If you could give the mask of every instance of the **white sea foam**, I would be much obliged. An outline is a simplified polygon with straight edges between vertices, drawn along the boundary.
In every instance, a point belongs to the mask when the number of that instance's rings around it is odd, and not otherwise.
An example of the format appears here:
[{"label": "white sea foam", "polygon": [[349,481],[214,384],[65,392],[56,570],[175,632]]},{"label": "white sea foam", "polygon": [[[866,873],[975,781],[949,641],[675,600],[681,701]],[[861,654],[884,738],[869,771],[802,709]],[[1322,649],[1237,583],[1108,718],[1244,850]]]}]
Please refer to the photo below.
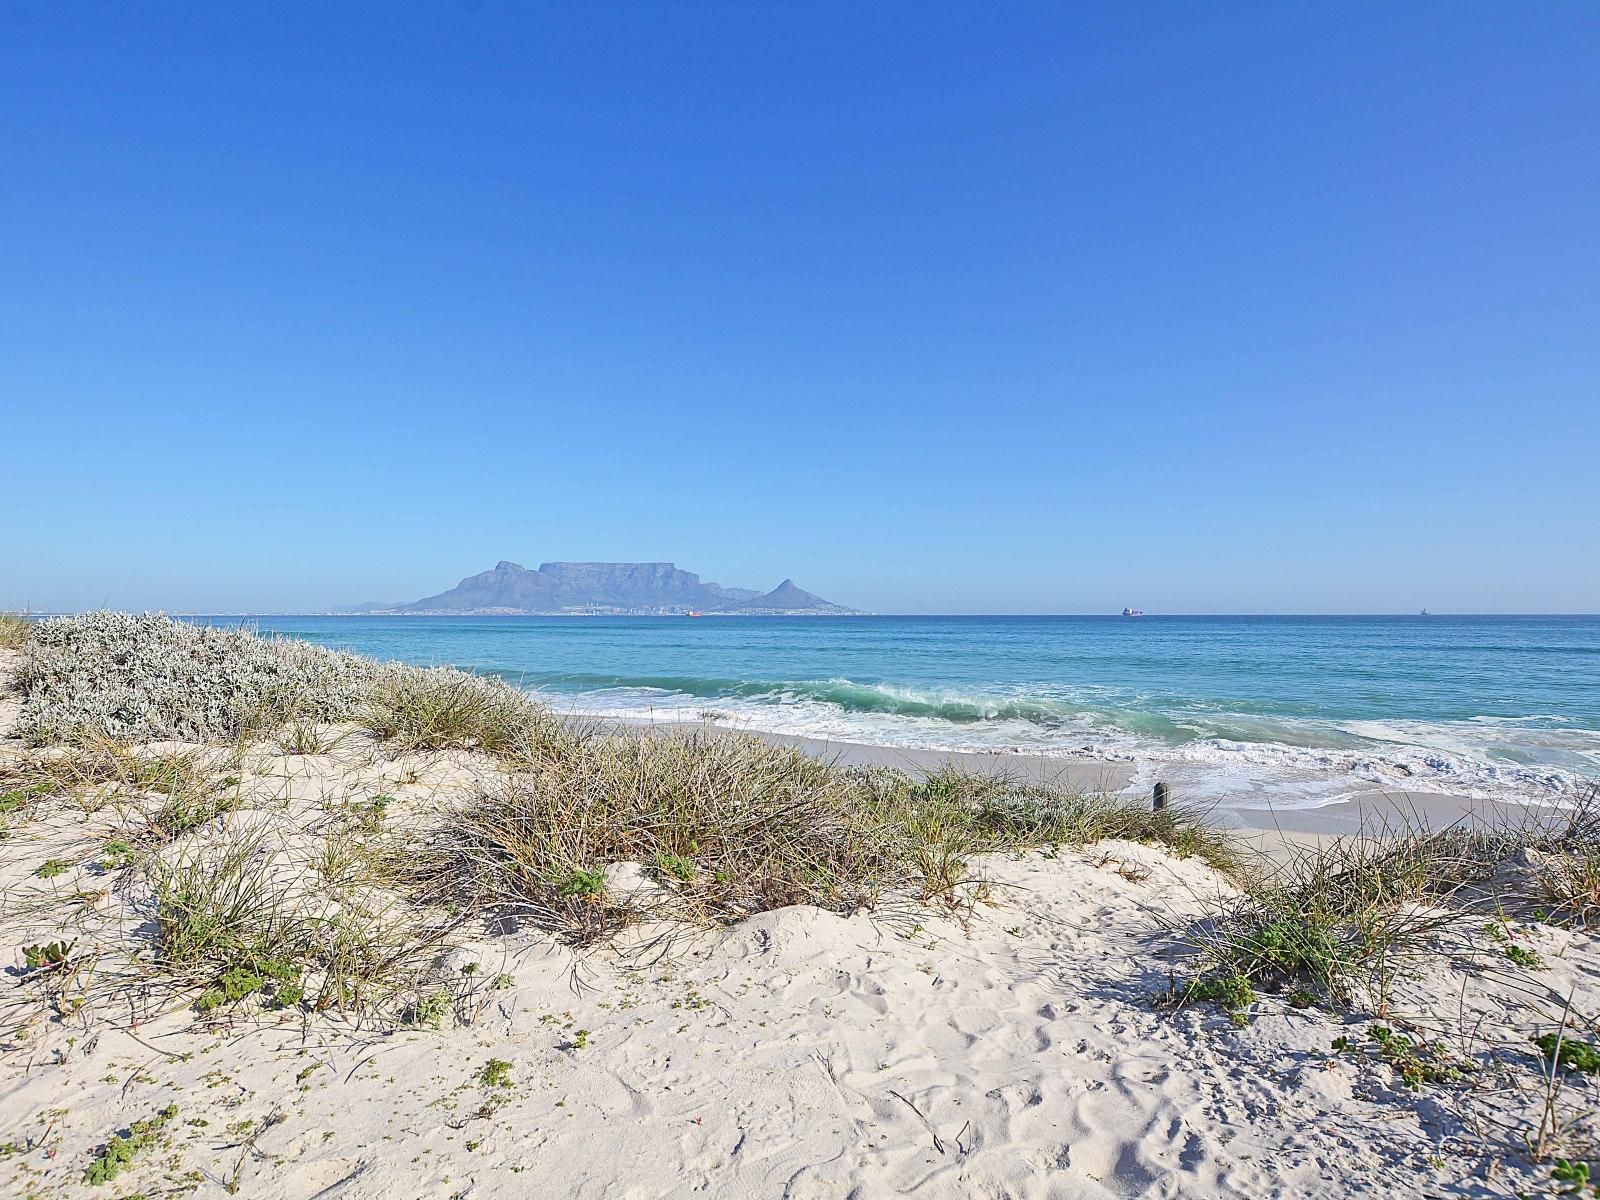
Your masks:
[{"label": "white sea foam", "polygon": [[[1600,732],[1564,727],[1540,717],[1477,717],[1459,722],[1381,721],[1328,722],[1215,712],[1157,719],[1176,742],[1127,728],[1107,713],[1061,702],[884,687],[887,711],[860,711],[817,697],[818,687],[795,687],[736,697],[702,697],[664,688],[611,688],[569,699],[571,710],[618,718],[665,721],[696,720],[709,715],[720,723],[753,730],[829,740],[941,751],[1014,751],[1050,756],[1099,759],[1134,764],[1136,783],[1166,779],[1188,798],[1245,805],[1270,799],[1280,807],[1316,807],[1374,791],[1438,793],[1477,799],[1559,804],[1600,772]],[[1217,728],[1248,729],[1260,739],[1208,735]],[[826,689],[869,688],[842,680],[829,680]],[[905,709],[930,709],[947,715],[918,715]]]}]

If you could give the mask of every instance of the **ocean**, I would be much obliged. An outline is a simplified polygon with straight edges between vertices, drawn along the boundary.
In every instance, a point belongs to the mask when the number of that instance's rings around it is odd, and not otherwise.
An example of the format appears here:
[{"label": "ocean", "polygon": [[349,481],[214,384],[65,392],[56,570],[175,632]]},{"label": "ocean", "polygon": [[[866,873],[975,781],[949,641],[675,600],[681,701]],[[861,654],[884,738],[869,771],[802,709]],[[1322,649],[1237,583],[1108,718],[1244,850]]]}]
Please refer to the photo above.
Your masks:
[{"label": "ocean", "polygon": [[1136,783],[1165,778],[1190,800],[1314,807],[1380,788],[1557,804],[1600,773],[1600,617],[1479,616],[1319,617],[1284,616],[719,618],[317,617],[247,617],[259,628],[377,657],[493,673],[543,696],[560,711],[663,720],[712,716],[743,728],[889,746],[1095,758],[1133,764]]}]

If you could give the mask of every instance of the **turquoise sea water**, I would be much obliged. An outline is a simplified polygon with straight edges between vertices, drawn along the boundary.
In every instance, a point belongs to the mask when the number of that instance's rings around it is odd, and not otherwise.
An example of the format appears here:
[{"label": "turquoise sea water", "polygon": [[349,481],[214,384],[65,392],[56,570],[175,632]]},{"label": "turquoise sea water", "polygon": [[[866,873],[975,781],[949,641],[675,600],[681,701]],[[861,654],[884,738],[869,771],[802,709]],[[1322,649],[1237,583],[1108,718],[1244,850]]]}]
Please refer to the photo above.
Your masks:
[{"label": "turquoise sea water", "polygon": [[1581,781],[1600,777],[1600,617],[1144,617],[873,617],[826,619],[399,617],[266,617],[249,619],[260,627],[373,656],[492,672],[543,694],[561,710],[669,719],[710,713],[750,728],[888,745],[1095,757],[1134,762],[1141,775],[1175,779],[1191,796],[1244,801],[1269,791],[1279,802],[1315,805],[1378,787],[1555,802]]}]

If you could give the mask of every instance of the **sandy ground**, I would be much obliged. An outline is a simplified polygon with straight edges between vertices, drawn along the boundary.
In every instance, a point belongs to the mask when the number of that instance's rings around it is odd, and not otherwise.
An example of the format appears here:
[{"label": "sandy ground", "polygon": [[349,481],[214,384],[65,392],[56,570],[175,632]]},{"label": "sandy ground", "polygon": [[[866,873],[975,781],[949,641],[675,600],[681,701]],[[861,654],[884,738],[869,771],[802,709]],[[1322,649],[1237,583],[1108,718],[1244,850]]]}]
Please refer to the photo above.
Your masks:
[{"label": "sandy ground", "polygon": [[[1549,965],[1514,977],[1445,955],[1406,984],[1390,1019],[1456,1044],[1482,1064],[1468,1083],[1407,1090],[1384,1062],[1329,1052],[1335,1036],[1362,1038],[1368,1024],[1262,997],[1242,1028],[1207,1003],[1172,1011],[1151,1005],[1179,967],[1183,930],[1231,891],[1207,866],[1136,845],[1110,842],[1085,851],[983,861],[992,897],[965,916],[913,910],[844,916],[796,907],[662,945],[642,936],[612,950],[573,953],[537,931],[481,932],[448,954],[450,967],[500,982],[440,1029],[362,1030],[311,1015],[81,1014],[59,1020],[25,1001],[16,966],[0,984],[0,1195],[22,1197],[225,1195],[280,1198],[547,1197],[1274,1197],[1514,1195],[1549,1179],[1514,1149],[1539,1117],[1538,1077],[1526,1038],[1563,1011],[1600,1011],[1600,948],[1586,935],[1533,925],[1521,934]],[[43,807],[0,844],[0,924],[6,950],[56,935],[66,906],[116,910],[118,881],[93,863],[112,819],[63,803]],[[467,756],[387,756],[353,737],[332,754],[304,757],[263,749],[249,761],[243,787],[290,823],[334,799],[395,794],[397,818],[498,768]],[[160,1142],[110,1185],[84,1184],[84,1170],[110,1136],[175,1104]],[[149,937],[136,896],[112,927],[123,938]],[[65,875],[42,881],[36,867],[57,856],[74,864]],[[483,1081],[491,1059],[509,1063],[504,1084]]]}]

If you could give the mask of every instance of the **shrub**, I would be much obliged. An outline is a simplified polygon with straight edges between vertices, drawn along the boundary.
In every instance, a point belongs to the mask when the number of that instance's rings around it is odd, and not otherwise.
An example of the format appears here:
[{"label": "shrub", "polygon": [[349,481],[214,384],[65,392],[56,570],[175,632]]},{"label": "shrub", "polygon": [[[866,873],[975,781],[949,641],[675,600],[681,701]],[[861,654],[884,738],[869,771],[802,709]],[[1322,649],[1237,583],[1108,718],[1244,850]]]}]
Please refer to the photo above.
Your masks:
[{"label": "shrub", "polygon": [[366,660],[293,640],[264,638],[244,629],[225,629],[174,621],[161,616],[101,612],[47,620],[32,626],[16,679],[24,704],[17,732],[33,744],[86,741],[97,736],[118,741],[199,740],[216,737],[235,738],[275,728],[294,716],[323,721],[346,719],[359,710],[365,686],[380,668]]}]

